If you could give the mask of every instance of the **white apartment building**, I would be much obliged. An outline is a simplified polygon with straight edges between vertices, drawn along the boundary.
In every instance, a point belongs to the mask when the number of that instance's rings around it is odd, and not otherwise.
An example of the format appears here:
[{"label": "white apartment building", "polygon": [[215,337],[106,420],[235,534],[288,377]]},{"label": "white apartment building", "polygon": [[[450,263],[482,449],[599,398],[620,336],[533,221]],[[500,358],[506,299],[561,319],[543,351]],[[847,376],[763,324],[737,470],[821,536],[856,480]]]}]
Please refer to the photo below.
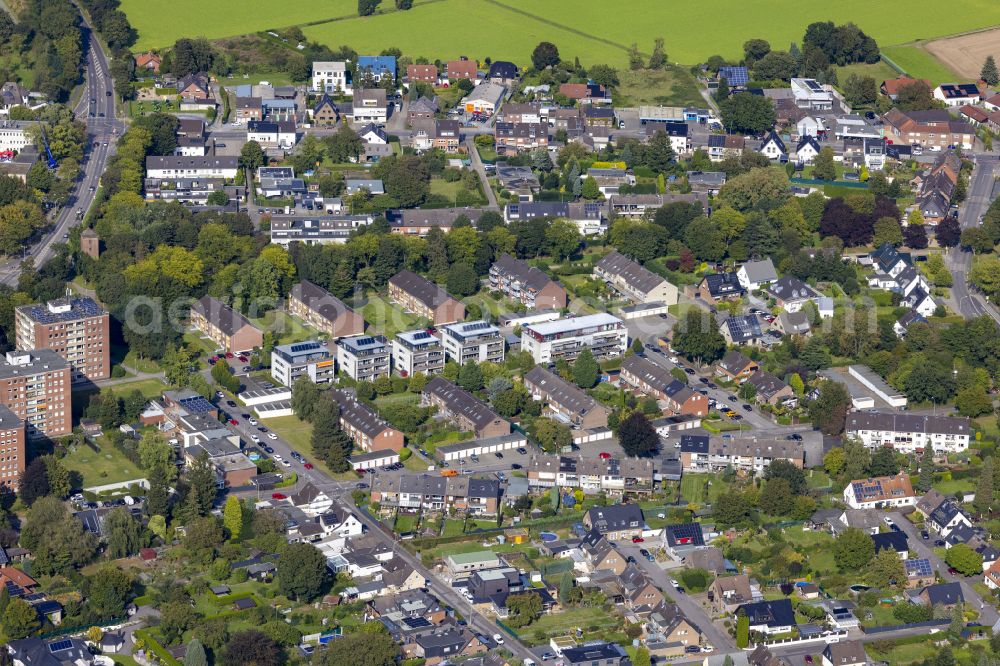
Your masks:
[{"label": "white apartment building", "polygon": [[445,353],[441,340],[423,329],[414,331],[400,332],[391,342],[392,349],[393,367],[395,373],[403,377],[412,376],[416,371],[428,375],[438,374],[443,368],[445,361]]},{"label": "white apartment building", "polygon": [[442,326],[440,330],[443,344],[447,356],[462,365],[470,361],[498,363],[502,363],[504,359],[504,340],[499,328],[494,325],[482,320],[463,322]]},{"label": "white apartment building", "polygon": [[958,453],[968,449],[972,430],[969,419],[960,417],[872,411],[859,411],[848,414],[844,434],[861,440],[869,449],[887,446],[904,453],[913,453],[931,446],[936,453]]},{"label": "white apartment building", "polygon": [[38,121],[21,121],[5,120],[0,123],[0,150],[9,150],[20,151],[27,146],[33,143],[32,137],[28,129],[38,124]]},{"label": "white apartment building", "polygon": [[346,61],[318,61],[313,63],[312,70],[312,90],[319,93],[352,95],[352,83]]},{"label": "white apartment building", "polygon": [[597,360],[616,357],[625,353],[628,345],[628,334],[625,323],[621,319],[606,313],[599,313],[524,326],[522,330],[521,341],[522,350],[531,353],[537,363],[546,364],[563,357],[568,361],[574,360],[583,349],[589,349]]},{"label": "white apartment building", "polygon": [[238,156],[147,156],[146,161],[146,171],[147,178],[165,179],[178,178],[222,178],[231,179],[235,178],[238,170]]},{"label": "white apartment building", "polygon": [[312,382],[319,384],[332,382],[335,374],[335,365],[334,356],[328,347],[317,341],[306,341],[297,343],[276,346],[273,350],[271,356],[271,374],[274,379],[285,386],[292,387],[297,380],[304,376],[309,378]]},{"label": "white apartment building", "polygon": [[337,343],[337,363],[341,371],[356,381],[375,381],[379,376],[390,376],[390,355],[389,346],[386,338],[382,336],[361,335],[341,339]]}]

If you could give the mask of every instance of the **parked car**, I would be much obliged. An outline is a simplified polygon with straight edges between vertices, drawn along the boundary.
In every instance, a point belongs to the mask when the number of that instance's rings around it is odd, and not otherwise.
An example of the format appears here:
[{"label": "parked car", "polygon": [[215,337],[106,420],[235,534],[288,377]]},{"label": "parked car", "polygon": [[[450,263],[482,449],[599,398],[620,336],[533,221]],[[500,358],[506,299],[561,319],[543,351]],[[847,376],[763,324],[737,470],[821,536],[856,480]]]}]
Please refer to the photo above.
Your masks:
[{"label": "parked car", "polygon": [[925,539],[929,539],[929,534],[928,530],[925,529],[921,531],[921,538],[927,540]]},{"label": "parked car", "polygon": [[277,440],[278,438],[276,434],[272,432],[271,432],[267,434],[267,437],[272,440]]},{"label": "parked car", "polygon": [[504,643],[504,639],[502,635],[498,633],[497,633],[492,636],[494,642],[498,645],[503,645]]},{"label": "parked car", "polygon": [[640,543],[644,542],[644,537],[635,536],[633,537],[632,538],[632,543]]},{"label": "parked car", "polygon": [[286,499],[286,495],[282,494],[284,493],[274,492],[276,493],[272,493],[272,499],[277,500],[282,500]]}]

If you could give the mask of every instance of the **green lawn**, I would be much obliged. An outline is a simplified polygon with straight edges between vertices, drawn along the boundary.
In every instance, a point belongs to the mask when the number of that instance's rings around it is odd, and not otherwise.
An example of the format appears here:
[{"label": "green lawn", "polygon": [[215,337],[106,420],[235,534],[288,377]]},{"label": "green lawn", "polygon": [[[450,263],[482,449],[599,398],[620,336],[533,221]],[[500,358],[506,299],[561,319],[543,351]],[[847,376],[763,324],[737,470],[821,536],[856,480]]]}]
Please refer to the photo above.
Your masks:
[{"label": "green lawn", "polygon": [[[539,644],[554,636],[573,635],[578,627],[588,633],[605,633],[620,628],[621,622],[617,616],[600,607],[578,607],[543,615],[529,626],[522,629],[519,633],[519,637],[531,644]],[[538,640],[540,634],[545,636],[545,640]]]},{"label": "green lawn", "polygon": [[418,515],[403,514],[399,514],[396,518],[394,526],[394,530],[398,533],[412,532],[417,528]]},{"label": "green lawn", "polygon": [[975,478],[965,478],[963,479],[958,479],[936,480],[933,485],[934,488],[943,494],[948,495],[953,495],[957,492],[974,492],[977,482]]},{"label": "green lawn", "polygon": [[139,372],[148,373],[156,373],[161,371],[159,364],[155,361],[151,359],[141,358],[133,351],[129,351],[122,360],[122,363]]},{"label": "green lawn", "polygon": [[370,291],[367,296],[367,302],[361,310],[361,314],[370,327],[369,332],[384,335],[391,339],[396,333],[421,328],[426,325],[426,321],[406,312],[392,304],[374,291]]},{"label": "green lawn", "polygon": [[464,531],[464,521],[456,519],[446,519],[442,536],[448,537],[461,535]]},{"label": "green lawn", "polygon": [[[131,381],[123,381],[108,388],[116,395],[123,396],[135,390],[150,399],[159,397],[169,387],[158,379],[153,378]],[[89,387],[73,391],[73,401],[72,409],[74,422],[80,418],[89,404],[91,397],[100,392],[96,388]]]},{"label": "green lawn", "polygon": [[727,490],[728,486],[719,476],[712,474],[685,474],[681,481],[681,496],[690,503],[699,505],[713,503]]},{"label": "green lawn", "polygon": [[[446,197],[452,205],[455,205],[458,194],[463,192],[475,196],[479,196],[478,192],[468,190],[463,184],[461,180],[449,182],[441,178],[432,178],[430,184],[430,193]],[[485,202],[480,195],[480,199],[484,204]]]},{"label": "green lawn", "polygon": [[307,340],[316,339],[317,335],[316,331],[305,326],[299,319],[285,312],[270,309],[263,317],[252,318],[251,322],[264,331],[270,331],[274,333],[277,344],[285,344]]},{"label": "green lawn", "polygon": [[145,472],[129,461],[105,438],[101,436],[96,443],[100,450],[96,452],[88,446],[82,445],[69,452],[61,461],[68,470],[78,472],[82,475],[84,487],[95,486],[142,478],[145,476]]},{"label": "green lawn", "polygon": [[623,71],[619,73],[620,85],[615,95],[615,105],[620,106],[655,105],[678,106],[695,106],[704,105],[704,100],[701,96],[696,79],[684,68],[677,66],[670,66],[662,70],[649,70]]},{"label": "green lawn", "polygon": [[847,79],[851,74],[855,74],[859,76],[869,76],[875,79],[876,84],[880,84],[883,80],[896,78],[899,73],[884,61],[880,61],[873,64],[859,63],[836,67],[839,84],[843,86]]},{"label": "green lawn", "polygon": [[927,51],[918,42],[899,46],[885,47],[881,49],[882,53],[907,72],[912,77],[928,79],[933,86],[943,82],[954,81],[959,77]]}]

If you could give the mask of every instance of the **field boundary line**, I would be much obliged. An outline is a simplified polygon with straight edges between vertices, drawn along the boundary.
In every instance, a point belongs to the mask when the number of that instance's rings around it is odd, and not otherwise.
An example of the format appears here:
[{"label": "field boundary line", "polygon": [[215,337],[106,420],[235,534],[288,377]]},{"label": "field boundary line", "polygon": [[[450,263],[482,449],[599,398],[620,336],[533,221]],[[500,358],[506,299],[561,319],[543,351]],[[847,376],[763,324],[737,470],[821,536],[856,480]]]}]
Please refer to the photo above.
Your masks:
[{"label": "field boundary line", "polygon": [[[404,11],[410,11],[424,6],[449,1],[447,0],[424,0],[418,4],[414,4],[411,10],[406,10],[394,9],[389,11],[377,13],[370,16],[360,16],[356,14],[350,15],[345,15],[321,19],[293,25],[288,27],[297,27],[301,28],[312,27],[329,23],[358,19],[363,19],[374,18]],[[280,27],[278,30],[284,29]]]},{"label": "field boundary line", "polygon": [[627,52],[629,51],[630,47],[624,45],[559,23],[555,21],[532,13],[522,9],[505,4],[497,0],[483,0],[483,1],[517,14],[519,14],[536,21],[585,38],[590,40],[599,42]]}]

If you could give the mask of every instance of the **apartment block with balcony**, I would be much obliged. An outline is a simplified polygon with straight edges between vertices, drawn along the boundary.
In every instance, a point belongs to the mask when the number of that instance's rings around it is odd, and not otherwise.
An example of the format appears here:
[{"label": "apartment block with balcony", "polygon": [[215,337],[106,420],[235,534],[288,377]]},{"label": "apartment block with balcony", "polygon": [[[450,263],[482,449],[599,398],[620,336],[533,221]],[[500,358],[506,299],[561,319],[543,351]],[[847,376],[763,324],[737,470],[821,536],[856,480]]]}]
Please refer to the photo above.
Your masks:
[{"label": "apartment block with balcony", "polygon": [[394,372],[403,377],[408,377],[418,372],[428,375],[437,374],[443,370],[445,361],[445,352],[440,339],[425,330],[410,331],[398,333],[391,343]]},{"label": "apartment block with balcony", "polygon": [[50,349],[39,349],[27,351],[9,351],[0,362],[0,405],[7,407],[15,416],[25,422],[25,434],[28,439],[63,436],[71,433],[71,370],[69,362]]},{"label": "apartment block with balcony", "polygon": [[110,378],[110,368],[109,313],[92,299],[88,298],[62,298],[45,303],[20,306],[15,309],[16,347],[21,350],[52,349],[71,365],[71,379],[74,384]]},{"label": "apartment block with balcony", "polygon": [[523,304],[529,309],[561,309],[566,307],[567,297],[565,289],[557,282],[548,277],[543,271],[505,253],[492,264],[489,274],[490,288],[501,292],[513,300]]},{"label": "apartment block with balcony", "polygon": [[271,374],[273,378],[285,386],[292,387],[296,381],[302,377],[306,377],[316,384],[325,384],[333,381],[335,373],[335,363],[334,356],[328,347],[318,341],[306,341],[297,343],[276,346],[273,350],[271,356]]},{"label": "apartment block with balcony", "polygon": [[379,377],[390,375],[390,355],[389,346],[386,338],[382,336],[361,335],[341,339],[337,343],[337,364],[342,372],[356,381],[373,381]]},{"label": "apartment block with balcony", "polygon": [[443,345],[448,357],[454,360],[460,365],[473,361],[478,362],[502,363],[504,359],[504,339],[498,327],[483,320],[460,323],[444,326],[440,329]]},{"label": "apartment block with balcony", "polygon": [[617,357],[625,353],[628,343],[628,334],[625,323],[620,319],[606,313],[567,318],[554,321],[528,325],[522,328],[521,343],[522,350],[529,352],[538,364],[548,364],[560,358],[572,361],[585,349],[590,349],[591,353],[599,360]]},{"label": "apartment block with balcony", "polygon": [[332,339],[364,333],[365,323],[361,315],[356,312],[326,290],[308,281],[304,280],[291,288],[287,307],[292,314],[299,317],[312,327],[324,333]]}]

